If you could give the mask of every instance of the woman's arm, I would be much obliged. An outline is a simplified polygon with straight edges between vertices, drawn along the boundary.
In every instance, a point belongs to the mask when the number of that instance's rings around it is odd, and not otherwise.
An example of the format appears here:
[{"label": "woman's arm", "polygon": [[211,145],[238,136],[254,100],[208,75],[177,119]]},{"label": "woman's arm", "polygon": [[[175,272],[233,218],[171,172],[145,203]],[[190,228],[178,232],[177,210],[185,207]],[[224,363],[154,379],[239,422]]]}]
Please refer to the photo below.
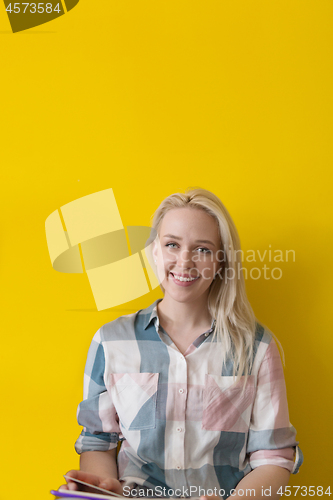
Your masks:
[{"label": "woman's arm", "polygon": [[[106,451],[91,451],[83,452],[80,457],[80,470],[71,470],[66,475],[83,481],[88,483],[117,493],[122,495],[122,485],[118,479],[118,475],[116,459],[116,448]],[[61,489],[77,490],[81,489],[79,485],[73,481],[68,480],[67,485],[62,486]]]},{"label": "woman's arm", "polygon": [[[102,329],[99,329],[94,336],[89,349],[85,368],[84,387],[84,398],[78,408],[78,422],[84,428],[75,444],[75,449],[80,455],[80,470],[72,470],[67,473],[68,476],[121,494],[123,489],[118,479],[116,453],[119,434],[120,430],[115,409],[111,399],[106,388],[104,379],[106,362],[103,344]],[[65,489],[89,491],[86,487],[68,479],[68,484],[61,487]],[[100,413],[99,408],[104,408]]]},{"label": "woman's arm", "polygon": [[[282,486],[282,491],[284,491],[284,487],[288,485],[290,474],[289,470],[275,465],[263,465],[256,468],[246,475],[238,484],[235,490],[236,490],[229,498],[234,498],[235,500],[253,497],[257,499],[264,499],[269,497],[270,500],[279,500],[282,495],[276,493]],[[237,495],[238,490],[242,490],[243,495]],[[268,490],[265,495],[263,491]]]},{"label": "woman's arm", "polygon": [[108,451],[91,451],[83,452],[80,456],[80,470],[84,472],[95,474],[99,476],[109,478],[118,479],[118,475],[116,459],[116,448]]},{"label": "woman's arm", "polygon": [[[240,481],[235,489],[228,498],[228,500],[246,500],[254,498],[257,500],[280,500],[282,495],[277,493],[281,486],[283,492],[289,481],[290,473],[287,469],[278,466],[270,465],[263,465],[256,468],[249,473]],[[216,496],[201,496],[199,500],[220,500],[220,498]]]}]

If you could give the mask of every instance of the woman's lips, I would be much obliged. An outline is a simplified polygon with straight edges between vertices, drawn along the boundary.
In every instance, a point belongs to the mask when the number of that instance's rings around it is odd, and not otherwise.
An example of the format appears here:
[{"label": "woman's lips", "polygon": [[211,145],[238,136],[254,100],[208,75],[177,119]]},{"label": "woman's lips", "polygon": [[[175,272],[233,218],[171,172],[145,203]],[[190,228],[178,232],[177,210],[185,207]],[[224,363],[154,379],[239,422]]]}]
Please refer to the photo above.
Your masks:
[{"label": "woman's lips", "polygon": [[[177,280],[171,272],[170,271],[170,276],[171,276],[174,283],[179,286],[186,287],[190,286],[197,282],[199,278],[199,276],[195,279],[191,281],[183,281]],[[188,277],[190,277],[189,275]]]}]

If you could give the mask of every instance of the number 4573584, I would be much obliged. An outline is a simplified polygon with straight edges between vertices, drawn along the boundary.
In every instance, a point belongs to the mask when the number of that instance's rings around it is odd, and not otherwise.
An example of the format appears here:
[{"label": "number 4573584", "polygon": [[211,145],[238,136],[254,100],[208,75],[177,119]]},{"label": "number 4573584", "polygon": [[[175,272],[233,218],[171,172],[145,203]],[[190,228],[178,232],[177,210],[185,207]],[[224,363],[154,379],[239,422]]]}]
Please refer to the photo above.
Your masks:
[{"label": "number 4573584", "polygon": [[28,12],[33,13],[45,13],[43,12],[49,13],[56,12],[60,14],[61,10],[59,2],[53,9],[52,3],[13,3],[13,8],[11,3],[6,7],[6,11],[10,13],[20,13],[20,12],[24,13]]},{"label": "number 4573584", "polygon": [[308,486],[310,487],[304,486],[285,486],[283,489],[282,485],[277,492],[278,495],[292,496],[296,496],[299,491],[301,496],[321,496],[326,495],[331,496],[330,486],[325,489],[323,486]]}]

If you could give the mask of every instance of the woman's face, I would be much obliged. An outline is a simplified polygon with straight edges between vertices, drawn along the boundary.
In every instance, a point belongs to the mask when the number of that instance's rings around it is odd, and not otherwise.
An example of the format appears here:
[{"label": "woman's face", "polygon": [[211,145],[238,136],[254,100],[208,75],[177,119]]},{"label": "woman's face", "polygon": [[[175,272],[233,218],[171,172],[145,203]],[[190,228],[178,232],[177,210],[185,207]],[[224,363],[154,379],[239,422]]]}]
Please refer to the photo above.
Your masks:
[{"label": "woman's face", "polygon": [[160,229],[159,240],[154,246],[153,254],[157,267],[157,271],[160,282],[165,290],[165,294],[169,294],[173,299],[182,302],[192,301],[204,295],[208,297],[209,289],[216,272],[223,267],[223,263],[217,259],[221,256],[221,246],[217,220],[202,210],[190,208],[175,208],[167,212],[162,221]]}]

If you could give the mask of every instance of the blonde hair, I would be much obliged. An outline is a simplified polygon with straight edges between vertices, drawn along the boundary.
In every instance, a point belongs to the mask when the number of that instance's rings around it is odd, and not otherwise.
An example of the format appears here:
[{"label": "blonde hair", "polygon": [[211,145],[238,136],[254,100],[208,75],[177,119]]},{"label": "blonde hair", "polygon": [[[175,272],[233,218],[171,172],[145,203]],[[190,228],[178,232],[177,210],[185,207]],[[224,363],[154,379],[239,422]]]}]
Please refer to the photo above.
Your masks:
[{"label": "blonde hair", "polygon": [[216,321],[216,325],[213,340],[217,337],[222,345],[222,359],[225,364],[227,358],[233,359],[233,375],[237,382],[244,375],[244,388],[252,367],[256,320],[251,306],[248,300],[245,289],[245,282],[242,270],[240,241],[237,230],[227,210],[219,198],[210,191],[197,187],[187,188],[184,193],[175,193],[165,198],[153,215],[151,221],[152,233],[159,235],[162,220],[168,211],[175,208],[190,208],[203,210],[214,218],[218,224],[224,258],[224,263],[222,269],[219,273],[219,278],[214,279],[210,286],[208,298],[208,306],[210,314]]}]

